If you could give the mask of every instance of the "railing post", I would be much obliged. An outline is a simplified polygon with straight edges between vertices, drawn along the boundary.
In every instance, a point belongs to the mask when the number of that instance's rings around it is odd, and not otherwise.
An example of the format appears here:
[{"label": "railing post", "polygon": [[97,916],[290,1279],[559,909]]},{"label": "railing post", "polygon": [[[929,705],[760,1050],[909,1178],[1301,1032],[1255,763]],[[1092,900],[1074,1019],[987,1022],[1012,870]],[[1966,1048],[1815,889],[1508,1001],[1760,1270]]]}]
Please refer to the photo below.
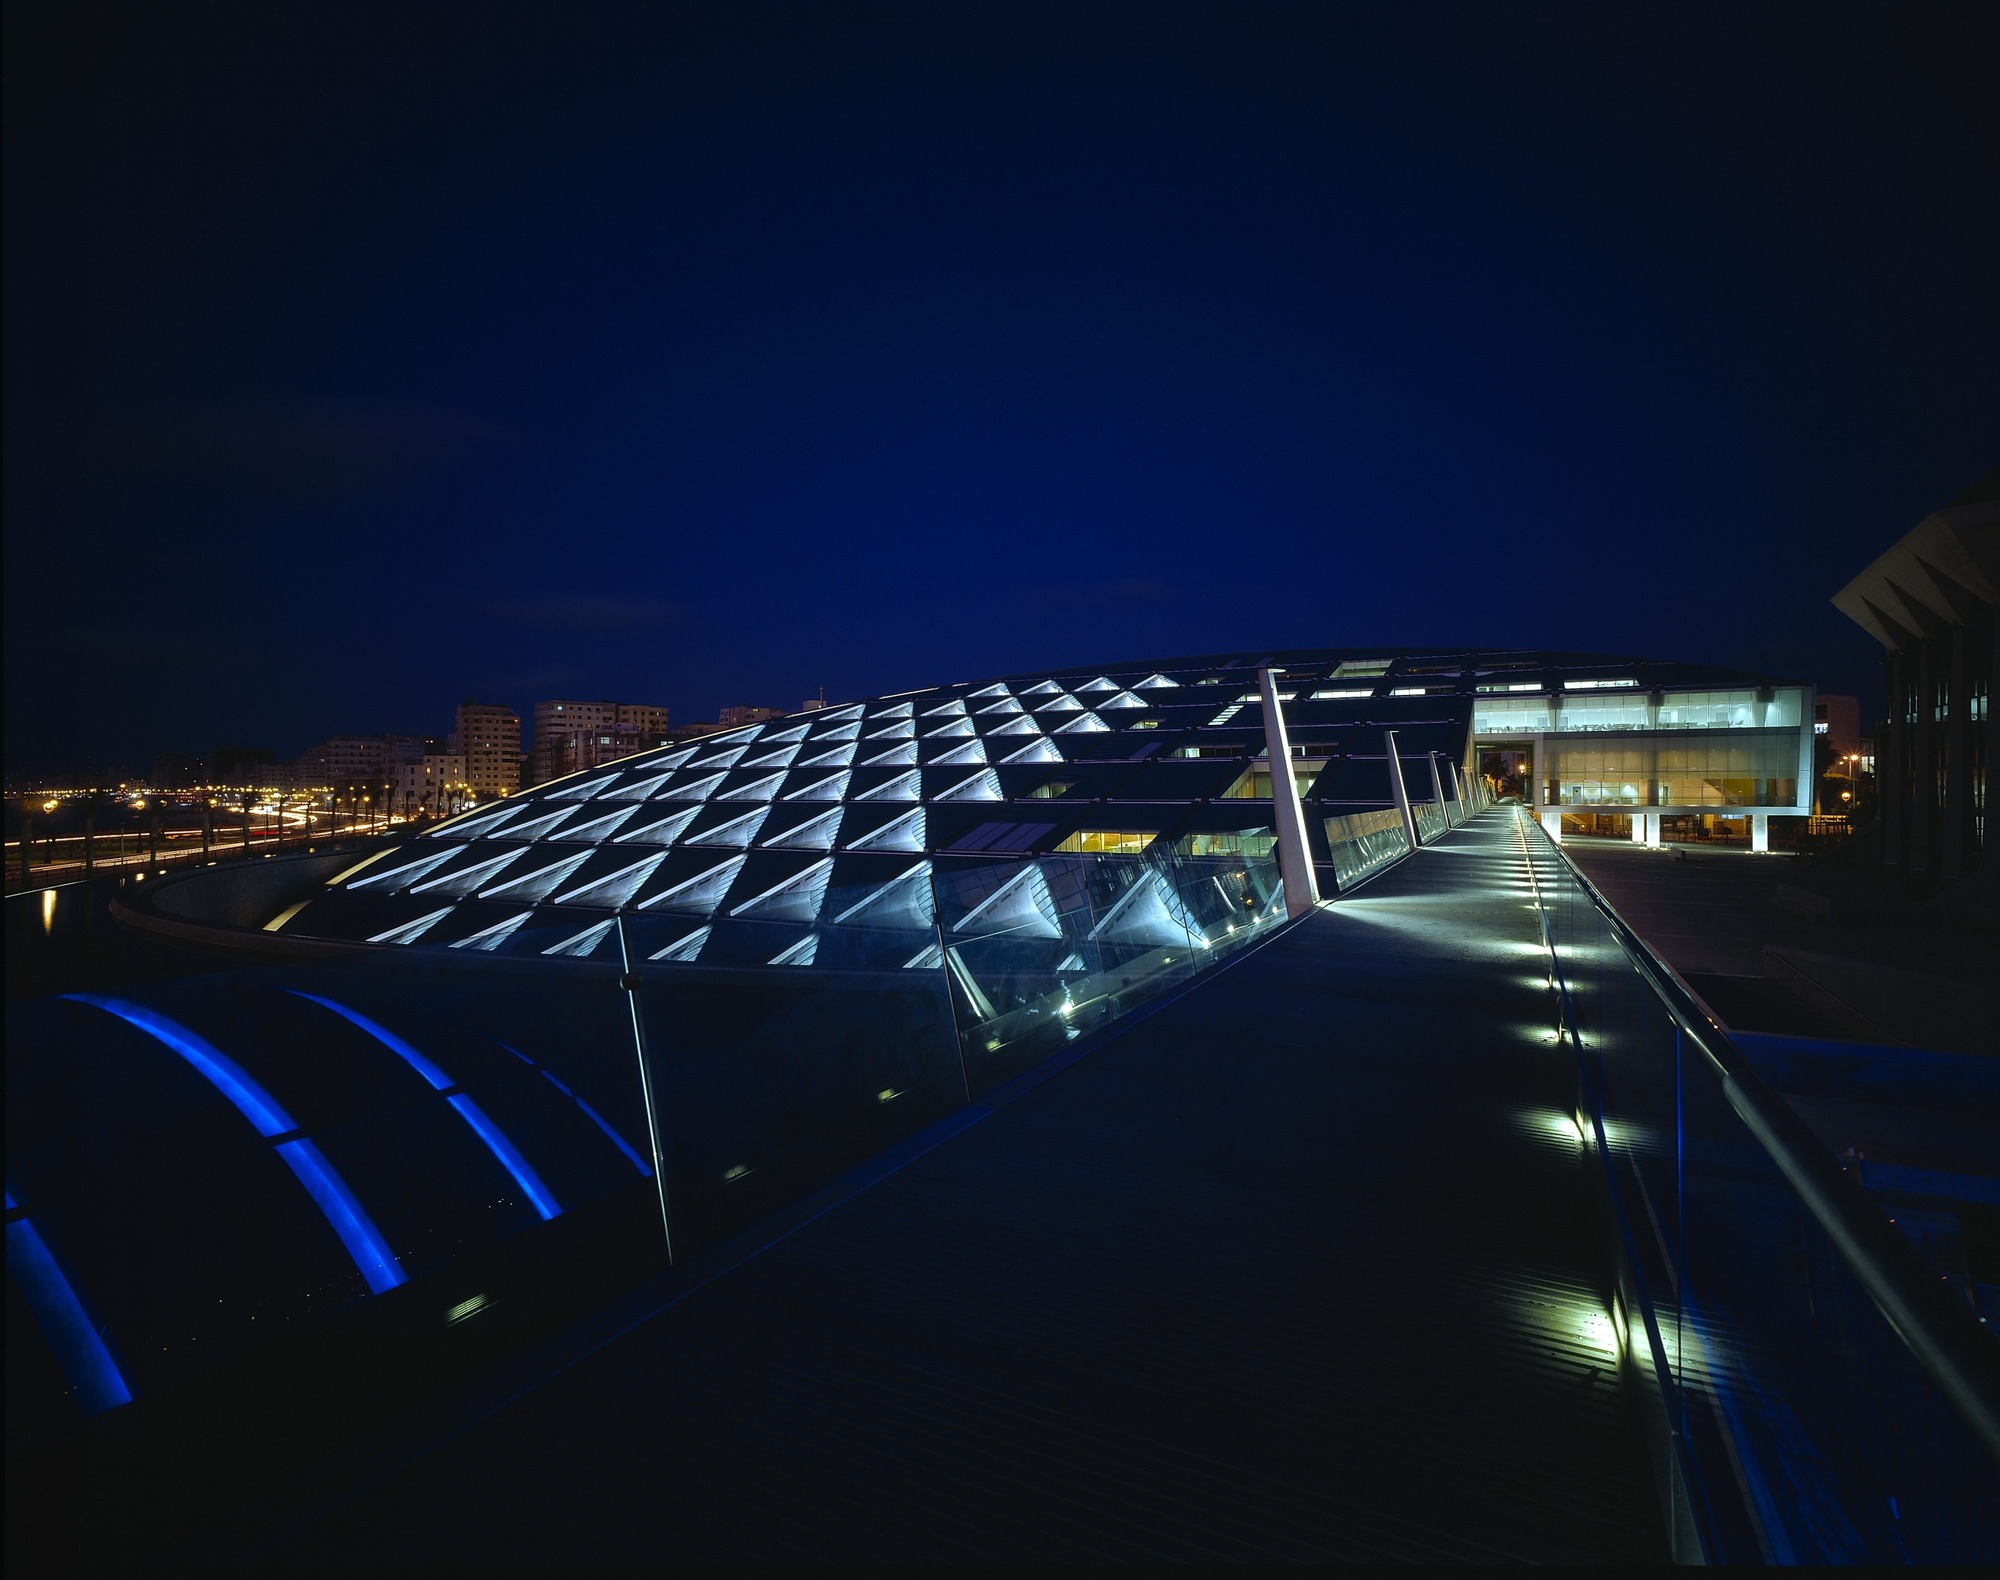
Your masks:
[{"label": "railing post", "polygon": [[1288,735],[1274,678],[1283,671],[1266,666],[1259,670],[1267,753],[1271,764],[1272,796],[1280,870],[1288,916],[1295,918],[1316,907],[1320,898],[1309,851],[1301,802],[1292,769]]},{"label": "railing post", "polygon": [[633,967],[625,919],[622,911],[615,918],[622,968],[620,984],[627,996],[635,1049],[668,1265],[673,1268],[675,1261],[667,1176],[667,1164],[661,1133],[646,1041],[642,1008],[639,995],[641,982]]},{"label": "railing post", "polygon": [[1396,743],[1396,731],[1392,729],[1384,732],[1388,765],[1397,804],[1402,819],[1409,848],[1413,851],[1421,845],[1418,832],[1402,771]]},{"label": "railing post", "polygon": [[1433,751],[1427,754],[1434,795],[1434,801],[1438,809],[1441,829],[1448,830],[1453,826],[1446,803],[1438,761],[1438,754]]}]

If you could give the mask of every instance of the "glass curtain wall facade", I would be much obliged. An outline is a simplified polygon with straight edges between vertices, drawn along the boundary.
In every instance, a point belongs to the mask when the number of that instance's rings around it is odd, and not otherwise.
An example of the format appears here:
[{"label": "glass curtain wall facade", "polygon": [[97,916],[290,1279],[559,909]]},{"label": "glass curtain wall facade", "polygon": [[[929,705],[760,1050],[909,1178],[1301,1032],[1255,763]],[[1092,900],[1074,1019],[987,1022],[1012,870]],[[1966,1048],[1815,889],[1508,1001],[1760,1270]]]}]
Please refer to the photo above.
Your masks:
[{"label": "glass curtain wall facade", "polygon": [[1615,812],[1633,818],[1633,835],[1657,842],[1660,817],[1713,816],[1751,821],[1761,842],[1771,815],[1802,816],[1810,814],[1814,760],[1812,688],[1743,678],[1738,685],[1690,684],[1661,666],[1632,665],[1617,673],[1595,665],[1580,673],[1553,666],[1541,674],[1482,677],[1474,706],[1474,749],[1521,748],[1533,753],[1534,770],[1526,785],[1529,798],[1558,833],[1561,815]]},{"label": "glass curtain wall facade", "polygon": [[1833,597],[1834,604],[1882,645],[1887,716],[1875,734],[1883,861],[1916,875],[1957,878],[1980,867],[1989,849],[1989,772],[2000,752],[2000,721],[1990,703],[2000,658],[2000,468],[1940,510],[1927,517]]}]

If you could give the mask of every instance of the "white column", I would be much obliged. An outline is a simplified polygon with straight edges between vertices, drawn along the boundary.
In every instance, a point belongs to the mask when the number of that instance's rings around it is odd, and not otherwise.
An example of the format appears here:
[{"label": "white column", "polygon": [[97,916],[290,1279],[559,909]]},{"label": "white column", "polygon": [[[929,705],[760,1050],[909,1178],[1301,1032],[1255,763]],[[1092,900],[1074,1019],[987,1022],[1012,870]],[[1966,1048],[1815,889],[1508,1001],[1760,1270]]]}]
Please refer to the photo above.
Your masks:
[{"label": "white column", "polygon": [[1259,671],[1279,862],[1288,915],[1295,918],[1312,909],[1320,900],[1307,843],[1303,811],[1293,770],[1288,737],[1274,678],[1279,672],[1267,667]]},{"label": "white column", "polygon": [[1396,731],[1388,729],[1385,733],[1386,754],[1393,790],[1405,829],[1407,844],[1412,851],[1419,847],[1420,841],[1400,762],[1396,744]]},{"label": "white column", "polygon": [[1552,840],[1559,844],[1562,842],[1561,811],[1556,807],[1546,807],[1540,813],[1540,819],[1543,827]]},{"label": "white column", "polygon": [[1751,833],[1751,847],[1754,853],[1768,853],[1768,813],[1754,813],[1750,815]]},{"label": "white column", "polygon": [[1661,844],[1661,814],[1648,812],[1645,816],[1645,843],[1650,848],[1659,848]]},{"label": "white column", "polygon": [[1633,812],[1630,817],[1630,835],[1632,842],[1643,844],[1646,840],[1646,831],[1648,819],[1645,813]]}]

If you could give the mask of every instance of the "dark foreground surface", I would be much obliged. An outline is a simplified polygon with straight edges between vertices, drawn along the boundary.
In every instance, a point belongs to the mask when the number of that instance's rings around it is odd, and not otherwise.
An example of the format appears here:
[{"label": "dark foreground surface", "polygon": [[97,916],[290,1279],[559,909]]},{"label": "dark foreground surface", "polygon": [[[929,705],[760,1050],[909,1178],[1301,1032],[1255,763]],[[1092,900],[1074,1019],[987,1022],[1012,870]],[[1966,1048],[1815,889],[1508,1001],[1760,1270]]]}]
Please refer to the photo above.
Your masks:
[{"label": "dark foreground surface", "polygon": [[388,1451],[303,1524],[212,1556],[265,1561],[549,1563],[755,1559],[1664,1559],[1665,1546],[1633,1400],[1617,1373],[1592,1196],[1572,1131],[1564,1137],[1565,1062],[1548,1040],[1537,936],[1510,814],[1494,813],[1407,860],[1353,900],[1317,915],[775,1243],[560,1346],[468,1408]]}]

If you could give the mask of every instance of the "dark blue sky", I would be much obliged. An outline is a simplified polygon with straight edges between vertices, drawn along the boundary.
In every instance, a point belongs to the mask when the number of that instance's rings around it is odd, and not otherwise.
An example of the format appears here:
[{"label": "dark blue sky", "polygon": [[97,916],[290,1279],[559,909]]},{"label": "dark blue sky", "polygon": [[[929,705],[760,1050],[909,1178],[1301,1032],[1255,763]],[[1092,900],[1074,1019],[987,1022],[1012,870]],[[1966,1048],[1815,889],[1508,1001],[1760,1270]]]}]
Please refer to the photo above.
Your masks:
[{"label": "dark blue sky", "polygon": [[1267,645],[1521,643],[1743,665],[1863,693],[1878,685],[1873,647],[1826,599],[1883,546],[2000,460],[2000,143],[1992,84],[2000,7],[1271,5],[109,6],[65,0],[6,8],[5,95],[6,757],[11,772],[102,766],[236,739],[292,752],[335,730],[442,731],[459,697],[621,696],[708,718],[721,702],[855,696],[1035,666]]}]

